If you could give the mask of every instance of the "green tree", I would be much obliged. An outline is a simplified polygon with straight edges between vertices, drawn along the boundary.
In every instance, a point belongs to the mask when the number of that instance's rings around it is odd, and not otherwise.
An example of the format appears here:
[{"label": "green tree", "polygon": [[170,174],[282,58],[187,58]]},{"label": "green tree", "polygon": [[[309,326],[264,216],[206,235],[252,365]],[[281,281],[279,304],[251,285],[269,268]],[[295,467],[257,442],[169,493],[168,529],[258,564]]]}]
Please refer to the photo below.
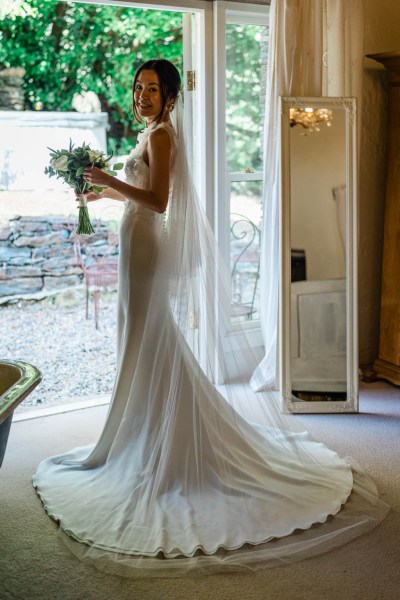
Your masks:
[{"label": "green tree", "polygon": [[140,64],[149,59],[162,57],[171,60],[181,71],[182,63],[182,17],[181,13],[138,9],[127,7],[101,6],[46,0],[20,0],[1,10],[0,17],[0,65],[4,68],[22,66],[26,71],[24,87],[26,108],[31,110],[36,102],[42,102],[46,110],[71,111],[73,94],[88,91],[94,91],[99,97],[102,111],[107,112],[109,116],[110,129],[108,133],[109,150],[115,153],[126,153],[135,143],[138,127],[133,118],[131,106],[131,86],[134,73]]},{"label": "green tree", "polygon": [[[265,94],[265,77],[263,71],[266,67],[266,28],[258,25],[228,24],[226,39],[226,92],[227,110],[226,114],[227,132],[227,162],[230,171],[241,171],[247,168],[254,170],[262,170],[261,134],[263,121]],[[253,189],[250,184],[247,189]]]}]

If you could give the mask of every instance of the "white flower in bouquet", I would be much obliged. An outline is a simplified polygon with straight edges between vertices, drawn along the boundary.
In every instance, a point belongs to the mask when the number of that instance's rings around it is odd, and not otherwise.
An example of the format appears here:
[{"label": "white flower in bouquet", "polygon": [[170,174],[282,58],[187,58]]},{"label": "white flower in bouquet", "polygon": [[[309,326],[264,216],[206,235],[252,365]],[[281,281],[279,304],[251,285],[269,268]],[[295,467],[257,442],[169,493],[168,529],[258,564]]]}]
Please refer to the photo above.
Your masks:
[{"label": "white flower in bouquet", "polygon": [[90,160],[94,163],[99,160],[101,160],[101,158],[103,155],[102,151],[90,150],[88,152]]},{"label": "white flower in bouquet", "polygon": [[106,157],[104,153],[100,151],[91,149],[90,146],[84,143],[81,147],[75,148],[70,140],[69,149],[54,150],[50,148],[51,153],[50,166],[45,168],[45,173],[50,177],[55,176],[62,179],[71,187],[75,190],[79,197],[79,211],[78,226],[76,232],[79,234],[88,234],[95,233],[89,217],[85,192],[92,191],[99,194],[104,187],[90,185],[83,178],[83,174],[86,167],[96,167],[111,175],[117,175],[116,171],[123,168],[123,163],[118,163],[113,165],[111,170],[110,163],[111,156]]},{"label": "white flower in bouquet", "polygon": [[68,171],[68,157],[64,155],[63,155],[58,158],[54,159],[51,160],[50,163],[53,168],[58,171]]}]

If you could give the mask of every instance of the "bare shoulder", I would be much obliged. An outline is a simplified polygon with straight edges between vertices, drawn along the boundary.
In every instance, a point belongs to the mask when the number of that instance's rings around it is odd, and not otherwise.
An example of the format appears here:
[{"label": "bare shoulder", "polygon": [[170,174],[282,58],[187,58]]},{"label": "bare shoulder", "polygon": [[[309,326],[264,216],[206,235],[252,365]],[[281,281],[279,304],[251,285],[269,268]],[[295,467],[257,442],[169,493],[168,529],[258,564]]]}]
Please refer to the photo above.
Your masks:
[{"label": "bare shoulder", "polygon": [[150,133],[149,138],[149,142],[151,146],[157,147],[161,147],[165,148],[171,146],[171,139],[170,134],[166,127],[158,127]]}]

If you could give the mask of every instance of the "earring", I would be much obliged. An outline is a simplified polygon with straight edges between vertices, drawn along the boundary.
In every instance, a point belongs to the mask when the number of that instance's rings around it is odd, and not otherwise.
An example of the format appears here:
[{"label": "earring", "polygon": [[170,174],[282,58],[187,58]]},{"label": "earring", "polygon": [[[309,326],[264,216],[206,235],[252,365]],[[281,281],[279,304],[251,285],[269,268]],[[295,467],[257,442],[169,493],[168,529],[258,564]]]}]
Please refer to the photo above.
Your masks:
[{"label": "earring", "polygon": [[170,112],[171,111],[173,110],[174,106],[173,102],[172,104],[171,102],[170,104],[166,106],[166,110]]}]

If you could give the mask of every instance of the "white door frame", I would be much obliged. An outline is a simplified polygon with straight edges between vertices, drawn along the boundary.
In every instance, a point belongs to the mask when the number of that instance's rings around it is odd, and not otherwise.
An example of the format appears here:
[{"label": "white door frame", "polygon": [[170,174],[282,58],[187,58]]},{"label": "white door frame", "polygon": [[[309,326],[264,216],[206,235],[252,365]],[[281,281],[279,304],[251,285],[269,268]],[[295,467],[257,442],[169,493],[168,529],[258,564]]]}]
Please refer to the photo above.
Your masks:
[{"label": "white door frame", "polygon": [[225,257],[229,255],[229,228],[227,224],[227,204],[230,192],[229,177],[226,166],[226,120],[225,116],[226,108],[226,47],[225,43],[226,29],[226,24],[239,22],[260,25],[264,19],[267,25],[269,5],[259,5],[220,0],[215,0],[213,4],[214,8],[213,12],[214,50],[215,63],[214,74],[214,109],[215,121],[214,148],[215,166],[214,170],[215,208],[215,213],[212,223],[221,249]]},{"label": "white door frame", "polygon": [[[226,25],[230,23],[257,24],[268,23],[269,6],[240,3],[221,0],[217,0],[213,2],[214,8],[214,54],[215,58],[214,81],[214,113],[215,117],[214,140],[214,173],[215,213],[212,221],[220,249],[226,261],[229,261],[230,249],[229,227],[230,205],[231,175],[228,171],[226,157]],[[252,321],[238,328],[234,323],[230,323],[230,329],[225,334],[229,336],[231,347],[241,348],[241,337],[244,326],[248,335],[247,339],[253,349],[262,348],[263,344],[260,321]],[[236,177],[233,173],[234,180],[250,180],[260,174],[242,174]]]}]

